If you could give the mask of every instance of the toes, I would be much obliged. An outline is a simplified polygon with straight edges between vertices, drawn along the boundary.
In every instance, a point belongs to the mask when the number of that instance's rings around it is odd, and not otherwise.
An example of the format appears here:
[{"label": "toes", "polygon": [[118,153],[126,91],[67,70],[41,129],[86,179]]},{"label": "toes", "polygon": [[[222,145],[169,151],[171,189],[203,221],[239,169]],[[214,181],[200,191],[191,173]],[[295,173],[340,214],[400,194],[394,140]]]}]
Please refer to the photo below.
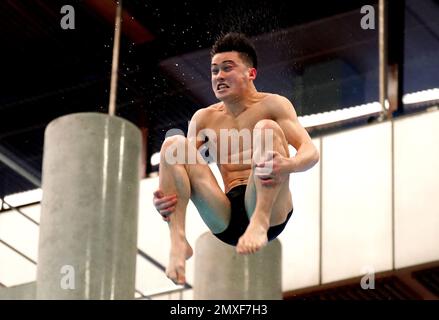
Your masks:
[{"label": "toes", "polygon": [[243,238],[241,237],[238,242],[237,247],[236,245],[236,250],[238,254],[244,254],[246,250],[245,242]]},{"label": "toes", "polygon": [[166,276],[175,284],[180,285],[184,285],[186,282],[185,278],[185,274],[184,269],[182,270],[177,268],[172,271],[166,271]]},{"label": "toes", "polygon": [[183,284],[184,283],[185,277],[185,273],[184,268],[183,268],[180,266],[179,265],[176,269],[176,282],[177,284],[181,284],[183,280]]},{"label": "toes", "polygon": [[241,237],[238,242],[237,246],[236,247],[236,252],[239,254],[251,254],[255,253],[261,249],[261,248],[267,243],[263,241],[261,242],[253,241],[249,241],[244,238]]},{"label": "toes", "polygon": [[176,272],[172,272],[168,271],[167,270],[166,275],[172,282],[176,283],[177,279],[177,274]]},{"label": "toes", "polygon": [[240,254],[247,254],[251,252],[249,252],[249,248],[246,244],[241,243],[240,245],[239,243],[236,249],[237,253]]},{"label": "toes", "polygon": [[173,273],[168,273],[166,274],[169,279],[175,284],[180,285],[184,285],[186,281],[185,280],[185,275],[180,273],[172,272]]},{"label": "toes", "polygon": [[180,268],[176,270],[176,281],[173,281],[177,284],[180,285],[184,285],[186,281],[185,278],[185,273],[184,269]]},{"label": "toes", "polygon": [[179,274],[176,284],[183,285],[184,285],[186,281],[185,280],[185,275],[183,274],[179,275],[181,274]]},{"label": "toes", "polygon": [[261,249],[263,245],[258,244],[250,242],[251,243],[248,243],[244,241],[240,241],[237,246],[236,249],[237,253],[242,254],[251,254],[255,253]]}]

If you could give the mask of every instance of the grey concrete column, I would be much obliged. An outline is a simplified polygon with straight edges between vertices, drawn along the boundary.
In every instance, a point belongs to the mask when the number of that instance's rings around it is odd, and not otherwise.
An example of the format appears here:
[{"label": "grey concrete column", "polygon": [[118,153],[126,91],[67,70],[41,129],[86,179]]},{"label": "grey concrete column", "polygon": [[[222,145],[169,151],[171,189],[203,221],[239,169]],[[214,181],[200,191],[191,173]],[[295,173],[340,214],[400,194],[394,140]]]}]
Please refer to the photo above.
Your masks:
[{"label": "grey concrete column", "polygon": [[278,239],[272,241],[264,248],[255,254],[249,255],[240,255],[236,253],[235,247],[227,245],[219,240],[209,232],[202,235],[197,239],[195,249],[194,299],[207,300],[229,299],[238,300],[277,300],[282,299],[282,274],[281,265],[282,261],[281,244]]},{"label": "grey concrete column", "polygon": [[139,195],[141,135],[139,129],[131,123],[120,118],[98,113],[79,113],[61,117],[50,122],[45,133],[42,186],[43,190],[37,273],[37,299],[134,299],[137,240],[138,200]]}]

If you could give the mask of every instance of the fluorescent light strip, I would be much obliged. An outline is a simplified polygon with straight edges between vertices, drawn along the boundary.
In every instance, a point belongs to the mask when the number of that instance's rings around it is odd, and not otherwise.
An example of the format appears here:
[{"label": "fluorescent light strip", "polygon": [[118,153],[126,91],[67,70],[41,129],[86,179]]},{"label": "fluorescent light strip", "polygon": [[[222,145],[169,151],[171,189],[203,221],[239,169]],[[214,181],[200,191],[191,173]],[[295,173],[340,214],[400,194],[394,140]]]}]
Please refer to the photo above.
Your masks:
[{"label": "fluorescent light strip", "polygon": [[376,102],[372,102],[367,104],[341,109],[315,114],[298,117],[300,123],[306,128],[320,125],[327,124],[349,119],[355,118],[366,115],[375,113],[380,111],[381,107],[380,103]]},{"label": "fluorescent light strip", "polygon": [[[327,124],[345,120],[352,119],[381,111],[381,104],[378,102],[373,102],[365,104],[321,113],[298,117],[300,122],[305,128]],[[421,91],[404,95],[403,100],[403,104],[410,104],[421,103],[429,101],[439,100],[439,87],[427,90]],[[386,104],[386,108],[388,108],[388,104]]]},{"label": "fluorescent light strip", "polygon": [[31,203],[41,201],[42,197],[42,190],[43,189],[40,188],[36,189],[20,193],[9,195],[4,198],[5,202],[4,206],[5,208],[9,208],[8,204],[14,207]]},{"label": "fluorescent light strip", "polygon": [[430,89],[422,91],[412,93],[404,95],[402,99],[404,104],[412,104],[419,103],[436,100],[439,100],[439,88],[432,88],[434,89]]}]

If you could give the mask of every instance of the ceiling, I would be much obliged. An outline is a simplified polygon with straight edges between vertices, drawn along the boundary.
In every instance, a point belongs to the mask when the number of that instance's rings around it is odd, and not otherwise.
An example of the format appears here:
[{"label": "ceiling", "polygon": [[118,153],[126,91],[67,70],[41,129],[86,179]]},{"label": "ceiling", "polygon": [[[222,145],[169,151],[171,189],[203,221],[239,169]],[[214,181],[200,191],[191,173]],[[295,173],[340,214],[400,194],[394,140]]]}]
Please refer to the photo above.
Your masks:
[{"label": "ceiling", "polygon": [[[125,0],[120,59],[117,107],[117,114],[143,128],[148,128],[147,155],[158,151],[167,130],[174,128],[186,129],[187,123],[194,111],[216,101],[210,87],[209,48],[220,33],[230,31],[244,32],[255,42],[260,62],[256,84],[259,90],[277,92],[293,100],[299,115],[315,113],[376,100],[378,96],[378,75],[377,30],[364,31],[358,26],[362,15],[359,10],[363,4],[376,5],[377,1],[305,1],[296,7],[286,0],[224,1],[187,1]],[[75,9],[75,30],[63,30],[60,25],[64,1],[9,1],[0,1],[0,40],[2,44],[2,88],[0,95],[0,196],[35,188],[40,181],[45,127],[53,119],[66,114],[80,112],[107,112],[108,105],[113,44],[115,2],[111,0],[86,0],[68,2]],[[439,8],[436,0],[428,0],[428,6],[409,8],[413,1],[407,0],[407,8],[417,14],[417,27],[423,26],[434,43],[432,48],[425,48],[425,38],[410,45],[410,52],[415,52],[418,46],[430,52],[438,49],[439,27],[430,17]],[[155,169],[148,165],[147,172]]]}]

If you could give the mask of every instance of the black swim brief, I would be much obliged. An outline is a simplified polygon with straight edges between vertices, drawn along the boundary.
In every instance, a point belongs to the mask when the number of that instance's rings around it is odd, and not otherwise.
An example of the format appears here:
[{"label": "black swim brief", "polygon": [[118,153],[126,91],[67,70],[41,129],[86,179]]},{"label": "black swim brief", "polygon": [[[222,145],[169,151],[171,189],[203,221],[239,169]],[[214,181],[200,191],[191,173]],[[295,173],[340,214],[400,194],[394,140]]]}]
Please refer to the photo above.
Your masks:
[{"label": "black swim brief", "polygon": [[[245,197],[246,185],[240,185],[233,188],[226,194],[231,204],[231,218],[228,227],[221,233],[214,234],[217,238],[226,243],[235,246],[237,245],[239,239],[245,231],[249,223],[249,219],[245,207]],[[289,213],[285,221],[281,224],[270,227],[267,232],[268,241],[275,239],[284,229],[293,212],[293,208]]]}]

